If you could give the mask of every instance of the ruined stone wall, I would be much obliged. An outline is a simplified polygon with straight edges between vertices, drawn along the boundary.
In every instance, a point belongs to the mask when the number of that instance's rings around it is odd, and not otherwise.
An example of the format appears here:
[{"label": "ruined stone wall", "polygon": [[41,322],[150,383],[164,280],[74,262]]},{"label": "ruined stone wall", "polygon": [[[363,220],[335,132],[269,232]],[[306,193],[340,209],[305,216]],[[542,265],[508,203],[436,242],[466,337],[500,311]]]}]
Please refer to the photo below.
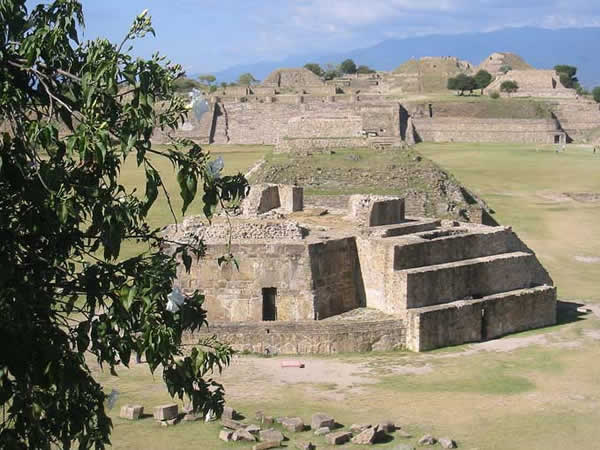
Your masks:
[{"label": "ruined stone wall", "polygon": [[361,136],[361,131],[363,127],[363,120],[360,116],[354,115],[339,115],[304,115],[290,119],[287,124],[286,136],[297,138],[312,138],[317,137],[321,138],[340,137],[356,137]]},{"label": "ruined stone wall", "polygon": [[452,118],[437,118],[413,118],[413,123],[418,139],[428,142],[504,142],[549,144],[554,143],[554,136],[563,134],[555,120],[533,119],[480,119],[456,117]]},{"label": "ruined stone wall", "polygon": [[366,137],[342,138],[289,138],[285,137],[279,139],[276,144],[276,152],[281,153],[295,153],[304,154],[316,151],[330,150],[342,148],[353,148],[368,147],[368,141]]},{"label": "ruined stone wall", "polygon": [[498,75],[494,81],[486,88],[484,92],[496,91],[500,92],[501,84],[505,81],[516,81],[519,87],[517,92],[509,95],[512,97],[524,97],[528,96],[539,97],[562,98],[574,98],[576,94],[575,90],[566,88],[561,84],[557,73],[553,70],[539,70],[534,69],[530,70],[512,70],[505,74]]},{"label": "ruined stone wall", "polygon": [[355,238],[346,238],[310,244],[308,248],[314,289],[316,319],[322,319],[348,311],[364,305],[364,289]]},{"label": "ruined stone wall", "polygon": [[463,301],[455,302],[449,305],[437,306],[410,311],[407,318],[407,348],[414,351],[424,351],[440,347],[497,338],[507,334],[556,324],[556,288],[545,286],[494,295],[478,300]]},{"label": "ruined stone wall", "polygon": [[[233,243],[230,249],[224,244],[213,244],[208,247],[206,256],[199,261],[194,262],[189,275],[181,267],[178,272],[178,282],[185,291],[200,290],[205,296],[204,306],[207,311],[209,322],[218,321],[229,321],[233,322],[262,320],[263,288],[276,288],[277,320],[294,321],[315,319],[311,265],[306,245],[303,241],[283,243],[248,241],[242,244]],[[232,262],[218,266],[217,258],[230,253],[234,255],[239,265],[239,271]]]},{"label": "ruined stone wall", "polygon": [[200,332],[183,337],[186,349],[196,345],[199,337],[209,337],[215,334],[220,341],[230,344],[236,351],[247,352],[278,354],[321,354],[376,351],[391,351],[405,348],[405,323],[400,320],[362,321],[339,321],[316,321],[287,323],[269,322],[225,324],[209,322],[209,328],[202,328]]},{"label": "ruined stone wall", "polygon": [[575,141],[582,142],[586,139],[589,132],[600,127],[600,105],[595,102],[581,100],[577,101],[560,101],[551,106],[562,127],[569,137]]}]

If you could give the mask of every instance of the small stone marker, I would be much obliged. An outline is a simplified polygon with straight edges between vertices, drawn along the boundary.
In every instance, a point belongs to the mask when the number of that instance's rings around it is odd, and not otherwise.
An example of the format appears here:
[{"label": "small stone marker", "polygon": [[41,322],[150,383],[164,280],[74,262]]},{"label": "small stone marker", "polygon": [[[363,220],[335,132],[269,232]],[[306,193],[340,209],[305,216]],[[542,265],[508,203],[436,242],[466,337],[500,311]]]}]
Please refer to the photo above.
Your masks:
[{"label": "small stone marker", "polygon": [[418,442],[419,445],[434,445],[437,443],[437,439],[431,435],[424,435]]},{"label": "small stone marker", "polygon": [[300,450],[315,450],[316,448],[316,446],[310,442],[300,441],[299,441],[295,443],[295,447]]},{"label": "small stone marker", "polygon": [[178,404],[164,404],[166,405],[161,405],[154,407],[153,413],[154,419],[160,421],[164,421],[177,418],[178,412]]},{"label": "small stone marker", "polygon": [[325,436],[326,438],[327,443],[331,445],[341,445],[349,441],[352,437],[352,432],[340,431],[339,432],[331,433]]},{"label": "small stone marker", "polygon": [[456,442],[453,440],[449,438],[441,438],[438,440],[443,449],[452,449],[457,448]]},{"label": "small stone marker", "polygon": [[222,417],[229,419],[235,419],[236,415],[236,414],[235,410],[231,407],[225,406],[223,409]]},{"label": "small stone marker", "polygon": [[281,443],[278,441],[266,441],[254,445],[251,450],[264,450],[281,447]]},{"label": "small stone marker", "polygon": [[314,431],[314,435],[321,436],[321,435],[325,435],[331,432],[331,429],[328,427],[323,427],[319,428]]},{"label": "small stone marker", "polygon": [[143,414],[144,409],[142,405],[137,405],[127,404],[122,406],[120,410],[120,417],[125,419],[132,420],[139,420]]},{"label": "small stone marker", "polygon": [[222,418],[221,421],[224,427],[234,430],[236,430],[241,429],[245,427],[245,425],[238,421],[226,418]]},{"label": "small stone marker", "polygon": [[335,425],[335,420],[331,417],[323,413],[316,413],[312,415],[311,422],[311,427],[314,431],[320,428],[327,427],[333,429]]},{"label": "small stone marker", "polygon": [[305,424],[304,423],[302,419],[298,417],[289,417],[291,418],[287,418],[281,422],[281,424],[287,431],[294,432],[300,432],[304,431]]},{"label": "small stone marker", "polygon": [[376,427],[372,427],[365,430],[356,436],[352,438],[351,442],[354,444],[367,445],[374,444],[381,441],[386,435],[384,431],[377,426]]},{"label": "small stone marker", "polygon": [[233,432],[228,430],[221,430],[219,433],[219,439],[224,440],[222,441],[228,442],[232,440],[232,438]]},{"label": "small stone marker", "polygon": [[235,431],[234,431],[232,436],[232,440],[235,441],[248,441],[252,442],[256,441],[256,439],[254,435],[243,429],[239,429]]},{"label": "small stone marker", "polygon": [[289,360],[285,361],[281,361],[281,367],[284,368],[303,368],[305,367],[304,363],[301,362],[296,360]]},{"label": "small stone marker", "polygon": [[281,442],[285,439],[284,435],[279,431],[272,429],[266,429],[268,430],[263,430],[259,431],[259,437],[260,441],[277,441]]}]

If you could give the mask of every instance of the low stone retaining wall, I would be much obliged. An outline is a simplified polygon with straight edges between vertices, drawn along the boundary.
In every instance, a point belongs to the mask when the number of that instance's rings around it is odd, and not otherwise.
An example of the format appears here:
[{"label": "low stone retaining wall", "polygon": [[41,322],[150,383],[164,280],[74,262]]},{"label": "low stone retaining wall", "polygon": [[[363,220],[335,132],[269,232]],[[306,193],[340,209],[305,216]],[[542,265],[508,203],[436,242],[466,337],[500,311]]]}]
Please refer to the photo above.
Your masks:
[{"label": "low stone retaining wall", "polygon": [[366,321],[337,320],[333,321],[267,322],[210,323],[208,328],[202,328],[201,332],[186,336],[183,344],[192,347],[199,338],[215,335],[221,341],[229,344],[237,351],[244,351],[257,353],[302,354],[325,354],[347,352],[389,351],[405,348],[405,322],[400,320]]}]

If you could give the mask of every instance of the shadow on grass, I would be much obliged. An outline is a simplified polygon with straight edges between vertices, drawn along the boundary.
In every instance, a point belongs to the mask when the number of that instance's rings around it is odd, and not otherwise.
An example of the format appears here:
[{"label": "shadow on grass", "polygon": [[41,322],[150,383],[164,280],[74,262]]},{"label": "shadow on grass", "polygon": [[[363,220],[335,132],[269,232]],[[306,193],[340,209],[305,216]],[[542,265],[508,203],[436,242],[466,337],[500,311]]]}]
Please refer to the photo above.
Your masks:
[{"label": "shadow on grass", "polygon": [[574,302],[558,300],[557,303],[557,325],[567,324],[568,323],[577,322],[585,319],[586,312],[580,311],[577,309],[585,305],[583,304]]}]

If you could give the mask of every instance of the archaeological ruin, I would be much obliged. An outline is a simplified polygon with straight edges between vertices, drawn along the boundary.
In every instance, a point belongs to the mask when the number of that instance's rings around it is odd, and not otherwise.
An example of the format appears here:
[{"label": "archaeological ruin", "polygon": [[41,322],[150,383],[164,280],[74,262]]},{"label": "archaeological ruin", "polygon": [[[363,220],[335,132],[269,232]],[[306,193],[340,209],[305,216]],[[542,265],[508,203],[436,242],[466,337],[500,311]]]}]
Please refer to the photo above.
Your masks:
[{"label": "archaeological ruin", "polygon": [[[177,133],[201,143],[230,144],[272,144],[278,152],[304,152],[346,147],[399,147],[417,142],[484,142],[558,144],[587,141],[590,131],[600,128],[600,110],[598,104],[579,97],[574,90],[563,87],[555,71],[534,69],[516,55],[505,53],[494,53],[477,67],[468,62],[450,57],[412,59],[398,67],[395,71],[348,75],[325,82],[307,69],[277,69],[258,86],[225,86],[208,96],[209,111],[198,120],[193,118],[181,127]],[[475,103],[464,104],[459,102],[418,100],[426,93],[445,91],[447,79],[460,73],[473,74],[480,68],[489,69],[495,78],[484,94],[498,92],[504,97],[537,99],[535,104],[511,104],[514,112],[501,112],[492,105],[485,109]],[[514,95],[499,92],[502,81],[515,80],[520,87]],[[501,68],[510,64],[513,70],[502,73]],[[158,133],[154,138],[159,142],[163,137]]]},{"label": "archaeological ruin", "polygon": [[[323,210],[304,205],[303,189],[297,186],[265,184],[252,186],[237,215],[218,218],[208,225],[199,217],[190,217],[178,226],[172,225],[165,229],[171,240],[182,242],[198,236],[207,244],[206,256],[193,262],[189,274],[181,268],[176,282],[184,292],[198,290],[204,294],[209,326],[203,333],[216,336],[240,351],[263,353],[325,353],[404,349],[419,351],[495,338],[511,333],[554,324],[556,320],[556,290],[551,279],[534,254],[509,227],[474,224],[429,218],[406,216],[404,198],[366,195],[351,195],[346,209]],[[218,264],[217,257],[233,253],[237,263]],[[188,336],[188,344],[196,342],[197,336]]]}]

